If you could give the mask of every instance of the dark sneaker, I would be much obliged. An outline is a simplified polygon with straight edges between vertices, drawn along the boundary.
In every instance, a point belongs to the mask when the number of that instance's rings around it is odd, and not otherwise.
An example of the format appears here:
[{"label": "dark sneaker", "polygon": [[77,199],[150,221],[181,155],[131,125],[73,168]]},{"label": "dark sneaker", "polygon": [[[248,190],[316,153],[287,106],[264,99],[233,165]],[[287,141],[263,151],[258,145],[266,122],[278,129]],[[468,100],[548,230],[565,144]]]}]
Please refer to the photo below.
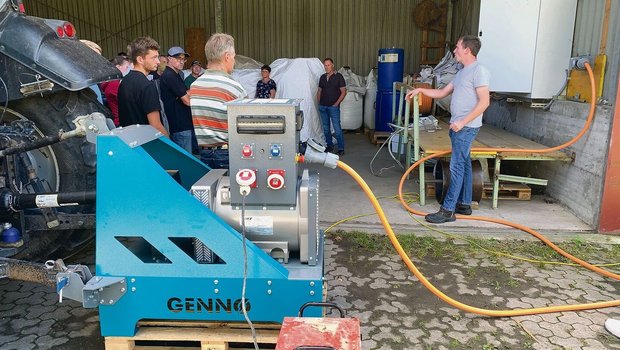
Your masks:
[{"label": "dark sneaker", "polygon": [[472,213],[471,205],[467,205],[458,203],[457,204],[455,211],[455,214],[467,215],[471,215]]},{"label": "dark sneaker", "polygon": [[329,153],[333,153],[334,149],[333,145],[329,145],[327,146],[326,147],[325,152]]},{"label": "dark sneaker", "polygon": [[425,219],[427,222],[439,224],[439,223],[452,222],[456,220],[454,213],[455,212],[449,211],[447,210],[442,207],[438,212],[431,214],[425,215]]},{"label": "dark sneaker", "polygon": [[344,155],[344,150],[339,150],[337,153],[337,155],[342,156]]}]

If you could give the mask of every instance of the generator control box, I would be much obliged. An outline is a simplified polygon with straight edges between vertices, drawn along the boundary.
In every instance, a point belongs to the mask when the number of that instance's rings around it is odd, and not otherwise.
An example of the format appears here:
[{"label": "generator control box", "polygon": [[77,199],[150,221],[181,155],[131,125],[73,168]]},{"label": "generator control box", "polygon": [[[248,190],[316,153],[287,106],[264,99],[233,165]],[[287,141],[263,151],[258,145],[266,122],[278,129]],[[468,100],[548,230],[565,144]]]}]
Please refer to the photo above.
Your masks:
[{"label": "generator control box", "polygon": [[228,103],[229,151],[229,174],[232,179],[238,179],[238,181],[230,181],[230,203],[234,206],[242,205],[242,198],[239,188],[239,181],[250,181],[251,192],[245,197],[245,205],[249,207],[293,207],[297,205],[297,188],[299,177],[298,165],[296,159],[299,143],[299,135],[303,122],[303,114],[300,108],[299,100],[293,99],[242,99]]}]

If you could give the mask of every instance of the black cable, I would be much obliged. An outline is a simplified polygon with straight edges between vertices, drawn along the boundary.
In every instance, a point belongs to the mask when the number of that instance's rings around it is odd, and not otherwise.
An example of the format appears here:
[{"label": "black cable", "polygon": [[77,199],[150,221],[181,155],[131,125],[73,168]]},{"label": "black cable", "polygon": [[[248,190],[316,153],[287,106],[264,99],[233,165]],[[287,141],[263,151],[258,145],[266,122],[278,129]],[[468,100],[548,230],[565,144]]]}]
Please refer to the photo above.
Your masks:
[{"label": "black cable", "polygon": [[570,79],[570,72],[567,68],[566,73],[566,78],[561,88],[560,89],[551,99],[542,109],[546,111],[550,110],[551,106],[557,99],[561,94],[567,86]]},{"label": "black cable", "polygon": [[245,201],[247,192],[243,192],[242,195],[242,214],[241,212],[242,222],[243,253],[244,261],[244,269],[242,289],[242,298],[241,296],[242,308],[243,314],[246,321],[250,327],[251,331],[255,350],[259,350],[256,335],[256,331],[253,324],[249,318],[246,307],[246,302],[245,295],[246,291],[247,273],[248,262],[247,255],[246,241],[245,218]]},{"label": "black cable", "polygon": [[0,81],[4,87],[6,95],[6,99],[4,108],[1,115],[0,116],[0,124],[2,121],[5,113],[8,108],[9,95],[8,88],[4,80],[0,76]]}]

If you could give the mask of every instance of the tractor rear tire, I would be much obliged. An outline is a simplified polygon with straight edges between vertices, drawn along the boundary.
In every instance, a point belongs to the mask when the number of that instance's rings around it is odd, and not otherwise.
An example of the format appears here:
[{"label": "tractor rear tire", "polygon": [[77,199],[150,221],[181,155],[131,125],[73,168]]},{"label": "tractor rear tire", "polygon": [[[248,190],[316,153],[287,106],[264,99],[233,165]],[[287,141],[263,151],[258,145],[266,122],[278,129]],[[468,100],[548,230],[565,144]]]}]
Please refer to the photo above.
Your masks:
[{"label": "tractor rear tire", "polygon": [[[89,88],[75,92],[63,90],[46,96],[35,96],[11,102],[3,122],[8,122],[16,118],[28,119],[35,123],[39,134],[43,136],[51,136],[57,134],[60,129],[67,131],[75,129],[72,120],[79,116],[95,112],[99,112],[109,117],[109,111],[97,101],[94,93]],[[35,164],[39,178],[44,179],[49,183],[52,191],[66,192],[71,191],[86,191],[95,189],[96,167],[95,145],[88,143],[85,138],[74,138],[37,150],[30,151],[30,158],[35,155],[42,160]],[[33,261],[40,261],[65,257],[94,238],[94,229],[77,229],[73,230],[47,230],[27,232],[27,239],[25,243],[25,248],[14,257]],[[94,214],[94,206],[59,207],[58,211],[77,213]]]}]

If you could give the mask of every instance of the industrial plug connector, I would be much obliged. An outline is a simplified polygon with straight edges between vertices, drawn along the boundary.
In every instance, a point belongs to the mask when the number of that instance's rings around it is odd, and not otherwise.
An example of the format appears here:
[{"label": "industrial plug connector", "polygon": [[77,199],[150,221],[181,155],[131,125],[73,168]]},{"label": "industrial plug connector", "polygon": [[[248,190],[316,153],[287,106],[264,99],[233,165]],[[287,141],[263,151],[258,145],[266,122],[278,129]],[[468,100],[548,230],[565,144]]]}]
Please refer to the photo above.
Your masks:
[{"label": "industrial plug connector", "polygon": [[256,184],[256,174],[255,170],[251,169],[242,169],[237,172],[235,177],[236,181],[239,186],[240,193],[243,197],[249,195],[252,186]]},{"label": "industrial plug connector", "polygon": [[588,63],[591,65],[593,65],[594,60],[592,56],[588,55],[582,55],[580,56],[572,57],[569,62],[569,67],[570,69],[574,69],[585,70],[585,64]]},{"label": "industrial plug connector", "polygon": [[337,168],[337,163],[340,158],[336,155],[331,153],[325,152],[325,147],[319,143],[312,139],[308,139],[307,143],[307,147],[304,156],[304,163],[310,163],[321,164],[329,168],[333,169]]}]

